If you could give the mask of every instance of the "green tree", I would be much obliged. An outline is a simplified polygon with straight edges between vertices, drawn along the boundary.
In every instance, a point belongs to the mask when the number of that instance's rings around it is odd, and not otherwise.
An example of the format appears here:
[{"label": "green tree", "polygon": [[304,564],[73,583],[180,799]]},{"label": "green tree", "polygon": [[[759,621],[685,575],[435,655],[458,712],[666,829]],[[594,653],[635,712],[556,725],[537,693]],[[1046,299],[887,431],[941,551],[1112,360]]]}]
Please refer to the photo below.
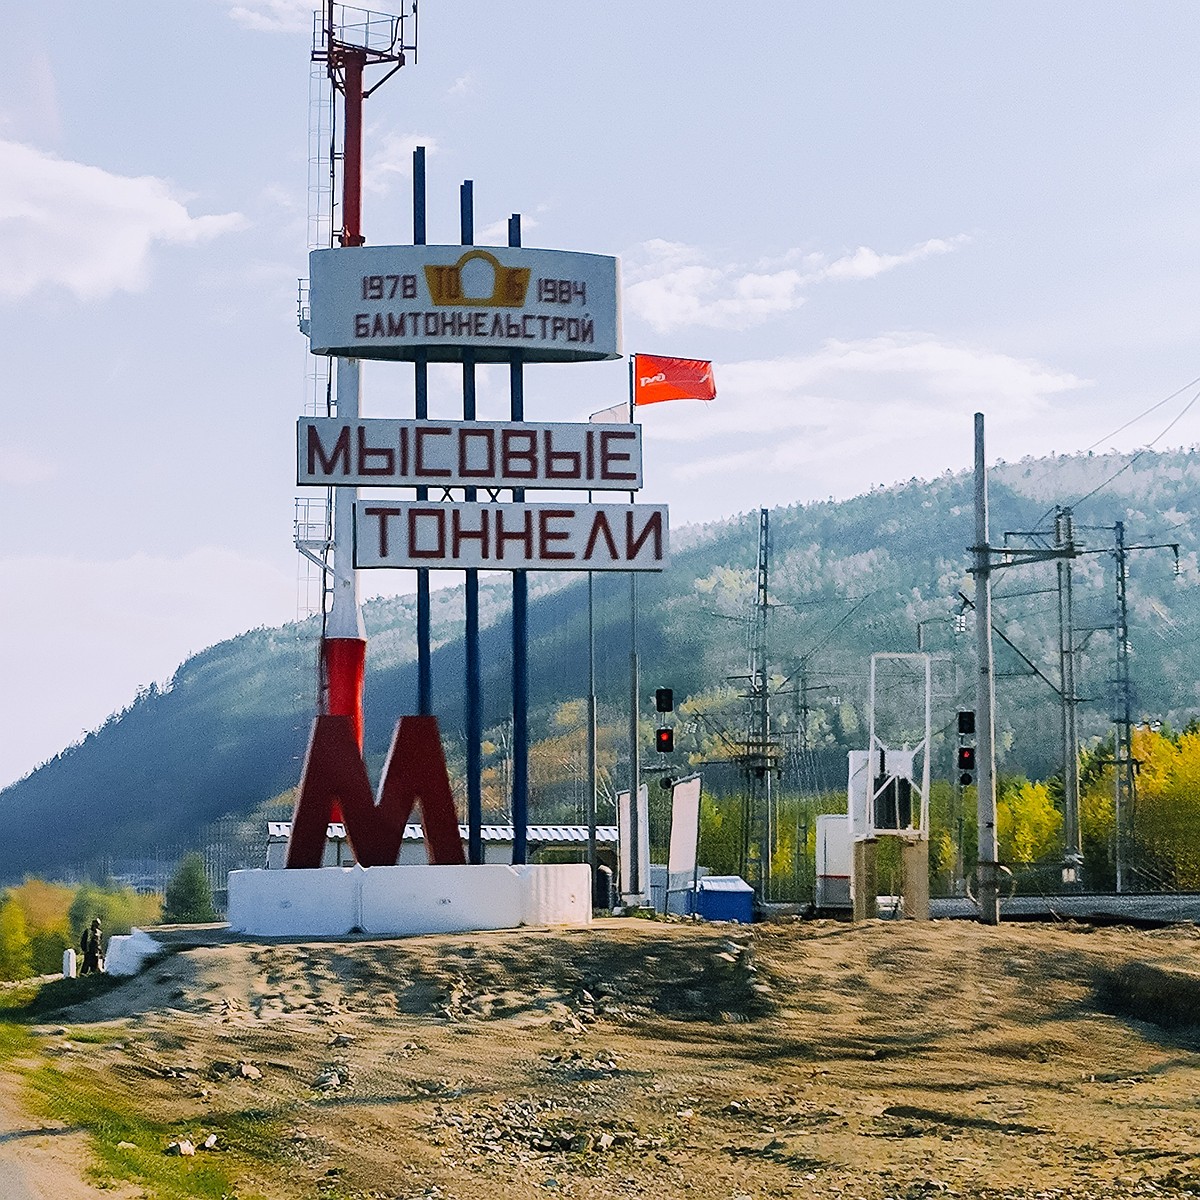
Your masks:
[{"label": "green tree", "polygon": [[32,969],[34,974],[47,974],[56,973],[61,970],[63,952],[74,945],[75,940],[65,927],[35,929],[31,936]]},{"label": "green tree", "polygon": [[6,895],[0,906],[0,979],[9,980],[24,979],[32,974],[33,964],[30,938],[27,931],[24,911],[18,902],[10,895]]},{"label": "green tree", "polygon": [[105,936],[128,934],[133,925],[143,926],[156,923],[159,919],[159,897],[155,895],[140,895],[130,888],[85,883],[79,887],[71,903],[68,915],[69,928],[72,932],[72,944],[77,945],[81,933],[94,917],[100,917]]},{"label": "green tree", "polygon": [[167,888],[163,909],[163,921],[170,923],[199,923],[216,921],[218,917],[213,905],[212,895],[200,854],[192,853],[185,857]]}]

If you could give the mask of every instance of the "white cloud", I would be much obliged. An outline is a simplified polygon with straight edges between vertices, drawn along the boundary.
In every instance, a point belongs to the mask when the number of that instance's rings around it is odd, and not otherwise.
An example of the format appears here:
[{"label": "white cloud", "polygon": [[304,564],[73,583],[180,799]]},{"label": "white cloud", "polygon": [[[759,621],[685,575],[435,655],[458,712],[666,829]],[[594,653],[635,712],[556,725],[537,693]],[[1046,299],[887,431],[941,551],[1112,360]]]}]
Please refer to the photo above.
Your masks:
[{"label": "white cloud", "polygon": [[881,254],[867,247],[860,247],[852,253],[841,257],[814,272],[810,278],[814,282],[821,279],[838,280],[860,280],[873,278],[897,267],[910,264],[929,257],[943,255],[951,252],[970,241],[968,235],[958,235],[948,239],[930,239],[901,254]]},{"label": "white cloud", "polygon": [[689,325],[740,330],[797,309],[806,302],[806,292],[823,281],[867,281],[895,268],[954,251],[969,240],[964,234],[946,239],[931,239],[899,254],[882,254],[865,246],[831,261],[824,255],[790,251],[776,261],[757,264],[753,269],[737,264],[713,265],[697,248],[661,240],[648,241],[629,260],[625,298],[630,311],[663,334]]},{"label": "white cloud", "polygon": [[139,290],[148,281],[150,251],[155,244],[192,244],[244,227],[245,219],[237,213],[193,217],[164,180],[149,176],[131,177],[117,175],[96,167],[64,160],[19,143],[0,140],[0,257],[6,264],[0,279],[0,294],[17,299],[45,286],[64,287],[81,299],[98,299],[119,290]]},{"label": "white cloud", "polygon": [[32,486],[52,480],[58,473],[54,464],[48,460],[19,446],[10,445],[0,445],[0,485],[19,487]]},{"label": "white cloud", "polygon": [[[476,236],[477,241],[483,244],[495,244],[506,245],[508,237],[508,218],[502,218],[478,230]],[[539,227],[540,222],[528,216],[523,214],[521,220],[521,231],[523,240],[530,231]]]},{"label": "white cloud", "polygon": [[247,2],[230,6],[229,13],[233,20],[244,27],[257,30],[273,32],[308,32],[312,30],[314,10],[317,6],[314,0],[245,0]]},{"label": "white cloud", "polygon": [[1061,423],[1069,416],[1054,399],[1088,386],[1087,380],[1038,362],[916,333],[888,333],[857,341],[830,341],[810,355],[715,365],[718,395],[712,404],[664,404],[640,410],[649,455],[665,467],[677,490],[693,493],[720,478],[722,495],[745,495],[750,503],[780,503],[829,495],[848,496],[901,477],[937,475],[948,465],[967,466],[973,411],[988,412],[990,432],[1002,438],[1052,417]]},{"label": "white cloud", "polygon": [[51,756],[130,702],[138,686],[165,681],[190,653],[264,623],[295,619],[296,577],[225,548],[206,547],[172,559],[139,554],[121,560],[91,561],[62,556],[15,556],[0,560],[0,577],[21,583],[0,591],[0,656],[6,678],[22,680],[20,691],[0,696],[0,718],[7,732],[0,744],[0,788]]},{"label": "white cloud", "polygon": [[850,341],[829,340],[814,354],[714,365],[719,397],[711,405],[688,405],[699,412],[693,420],[682,420],[666,411],[677,405],[650,406],[639,411],[648,434],[669,441],[692,441],[743,434],[753,437],[799,430],[836,429],[870,418],[878,426],[908,427],[915,415],[923,422],[936,422],[949,405],[968,413],[985,404],[1010,419],[1026,419],[1043,406],[1049,396],[1087,386],[1087,382],[1067,372],[991,350],[942,341],[926,333],[886,333],[873,338]]},{"label": "white cloud", "polygon": [[378,195],[385,195],[398,180],[409,180],[412,176],[412,152],[419,146],[424,146],[428,157],[438,152],[437,140],[427,135],[387,133],[380,136],[373,132],[372,141],[379,146],[365,161],[363,175],[363,185],[365,190]]},{"label": "white cloud", "polygon": [[475,83],[474,76],[470,73],[465,73],[455,79],[453,83],[447,90],[447,95],[452,96],[458,96],[469,95],[473,93],[475,89]]}]

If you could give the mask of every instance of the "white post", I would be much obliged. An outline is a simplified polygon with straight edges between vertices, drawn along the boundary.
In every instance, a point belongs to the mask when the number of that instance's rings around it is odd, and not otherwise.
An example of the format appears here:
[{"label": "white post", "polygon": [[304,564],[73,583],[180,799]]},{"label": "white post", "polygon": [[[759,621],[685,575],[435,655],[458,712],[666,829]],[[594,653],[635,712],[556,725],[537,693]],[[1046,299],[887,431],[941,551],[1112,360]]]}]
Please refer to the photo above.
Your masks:
[{"label": "white post", "polygon": [[[354,536],[354,504],[358,494],[358,488],[335,487],[333,534],[333,601],[326,627],[326,637],[365,639],[365,628],[362,620],[357,576],[353,560]],[[336,358],[336,403],[338,418],[353,421],[360,417],[361,365],[358,359]]]},{"label": "white post", "polygon": [[994,666],[992,630],[989,531],[986,465],[984,442],[984,413],[974,415],[975,443],[974,470],[975,516],[974,574],[976,583],[975,603],[978,669],[976,709],[977,715],[977,755],[978,888],[983,923],[996,925],[1000,923],[996,826],[997,806],[995,773]]}]

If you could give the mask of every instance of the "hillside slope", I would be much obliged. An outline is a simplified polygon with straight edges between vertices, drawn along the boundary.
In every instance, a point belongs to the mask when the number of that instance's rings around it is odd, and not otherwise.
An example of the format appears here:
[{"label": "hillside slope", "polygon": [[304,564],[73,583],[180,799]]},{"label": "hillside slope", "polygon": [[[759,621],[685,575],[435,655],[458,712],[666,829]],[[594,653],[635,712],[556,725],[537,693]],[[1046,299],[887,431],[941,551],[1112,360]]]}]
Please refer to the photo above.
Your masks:
[{"label": "hillside slope", "polygon": [[[189,658],[163,690],[151,686],[89,736],[0,793],[8,834],[0,849],[0,881],[33,872],[51,875],[194,840],[204,825],[228,814],[243,815],[296,783],[314,705],[317,621],[248,632]],[[920,623],[926,646],[940,655],[937,722],[944,723],[959,703],[970,705],[974,637],[960,620],[960,591],[971,592],[965,549],[972,539],[971,478],[948,473],[932,481],[915,480],[844,501],[791,506],[771,512],[771,661],[778,693],[773,726],[792,746],[846,748],[861,744],[866,664],[872,651],[914,651]],[[1127,542],[1180,542],[1182,574],[1175,576],[1169,550],[1130,554],[1129,597],[1137,714],[1183,725],[1199,710],[1200,603],[1196,587],[1200,459],[1183,451],[1139,456],[1079,456],[1002,465],[992,473],[993,542],[1007,531],[1047,527],[1046,510],[1109,483],[1075,508],[1083,542],[1095,551],[1111,550],[1113,521],[1125,520]],[[670,569],[641,583],[640,630],[643,694],[668,684],[687,705],[678,719],[680,757],[718,758],[745,723],[733,676],[746,673],[746,620],[754,596],[757,512],[678,532]],[[533,819],[565,819],[579,795],[580,700],[586,692],[586,587],[562,576],[536,578],[530,613],[530,703],[535,745]],[[413,710],[416,690],[413,602],[407,597],[369,603],[366,741],[369,764],[378,769],[397,716]],[[1081,631],[1081,728],[1088,739],[1103,736],[1111,718],[1114,570],[1111,552],[1096,552],[1075,563],[1076,625]],[[999,724],[1004,770],[1043,774],[1059,759],[1056,697],[1011,653],[998,644]],[[598,676],[604,762],[619,771],[628,665],[627,589],[623,578],[597,578]],[[485,722],[489,729],[489,803],[501,808],[510,685],[508,579],[490,576],[483,586]],[[1053,681],[1057,677],[1057,612],[1051,565],[998,576],[996,610],[1004,629]],[[461,588],[435,592],[434,691],[453,769],[461,757],[462,695]]]}]

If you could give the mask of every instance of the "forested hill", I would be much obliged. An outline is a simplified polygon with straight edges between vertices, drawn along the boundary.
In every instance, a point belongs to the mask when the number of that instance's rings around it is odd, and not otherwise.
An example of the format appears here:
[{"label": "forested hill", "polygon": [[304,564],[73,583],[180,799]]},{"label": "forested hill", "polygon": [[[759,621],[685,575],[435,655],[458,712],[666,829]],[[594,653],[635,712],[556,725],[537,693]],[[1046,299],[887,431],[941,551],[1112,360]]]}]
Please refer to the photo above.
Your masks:
[{"label": "forested hill", "polygon": [[[0,849],[0,882],[32,873],[54,876],[197,839],[203,826],[225,815],[245,815],[296,784],[314,705],[317,622],[247,632],[188,659],[165,688],[150,687],[86,738],[0,793],[7,835]],[[844,501],[790,506],[771,511],[770,658],[779,693],[772,722],[781,739],[795,743],[801,711],[807,719],[802,745],[842,749],[862,744],[866,665],[872,651],[914,651],[920,624],[926,647],[940,655],[939,721],[969,694],[974,645],[958,593],[972,593],[965,549],[973,538],[971,476],[947,474],[932,481],[911,481]],[[1081,631],[1081,727],[1086,739],[1105,735],[1112,708],[1114,580],[1113,523],[1125,521],[1127,543],[1179,542],[1180,574],[1168,549],[1129,554],[1129,599],[1136,715],[1181,726],[1199,712],[1200,608],[1197,589],[1200,457],[1181,451],[1134,456],[1073,456],[1001,465],[991,475],[993,542],[1009,530],[1051,528],[1055,503],[1073,504],[1087,553],[1075,563],[1076,624]],[[754,597],[758,514],[751,512],[722,522],[675,532],[671,567],[641,581],[642,694],[670,684],[680,702],[678,746],[694,760],[722,757],[746,720],[735,676],[746,673],[746,622]],[[586,692],[586,587],[564,576],[534,576],[530,609],[531,815],[534,820],[570,817],[579,794],[582,699]],[[409,597],[368,604],[367,754],[377,771],[397,716],[415,709],[414,605]],[[1038,774],[1053,770],[1059,755],[1056,696],[1013,653],[997,643],[1002,769]],[[489,806],[503,808],[510,669],[507,577],[494,576],[482,588]],[[623,578],[597,576],[598,668],[606,786],[619,763],[628,663],[627,588]],[[1053,682],[1058,673],[1054,567],[1045,565],[998,575],[996,615],[1004,630]],[[453,766],[461,763],[462,690],[461,589],[435,592],[435,693]],[[801,676],[806,692],[802,710],[794,681]],[[952,695],[956,664],[961,696]]]}]

